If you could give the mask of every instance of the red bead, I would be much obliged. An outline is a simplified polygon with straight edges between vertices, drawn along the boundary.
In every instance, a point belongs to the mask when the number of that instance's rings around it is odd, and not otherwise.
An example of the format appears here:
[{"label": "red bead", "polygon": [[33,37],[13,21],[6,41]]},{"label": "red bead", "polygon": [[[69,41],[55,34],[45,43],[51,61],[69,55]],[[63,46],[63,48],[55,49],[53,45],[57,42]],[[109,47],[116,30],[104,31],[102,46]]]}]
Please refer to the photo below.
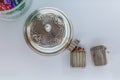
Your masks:
[{"label": "red bead", "polygon": [[4,6],[6,7],[6,10],[10,10],[12,8],[8,5]]},{"label": "red bead", "polygon": [[0,3],[0,11],[4,11],[3,7],[3,3]]}]

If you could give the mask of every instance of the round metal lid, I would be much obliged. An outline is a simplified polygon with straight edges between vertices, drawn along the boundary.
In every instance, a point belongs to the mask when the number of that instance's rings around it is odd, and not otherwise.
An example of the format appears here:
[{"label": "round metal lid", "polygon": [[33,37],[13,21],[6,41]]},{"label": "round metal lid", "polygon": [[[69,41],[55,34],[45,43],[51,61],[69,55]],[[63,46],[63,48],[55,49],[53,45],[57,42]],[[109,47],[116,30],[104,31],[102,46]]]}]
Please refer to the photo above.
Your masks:
[{"label": "round metal lid", "polygon": [[66,16],[63,12],[57,9],[53,8],[44,8],[37,10],[32,13],[28,18],[26,21],[24,29],[24,33],[25,39],[30,48],[39,54],[51,55],[54,54],[58,53],[58,52],[63,50],[67,48],[70,43],[72,39],[72,27],[70,22]]}]

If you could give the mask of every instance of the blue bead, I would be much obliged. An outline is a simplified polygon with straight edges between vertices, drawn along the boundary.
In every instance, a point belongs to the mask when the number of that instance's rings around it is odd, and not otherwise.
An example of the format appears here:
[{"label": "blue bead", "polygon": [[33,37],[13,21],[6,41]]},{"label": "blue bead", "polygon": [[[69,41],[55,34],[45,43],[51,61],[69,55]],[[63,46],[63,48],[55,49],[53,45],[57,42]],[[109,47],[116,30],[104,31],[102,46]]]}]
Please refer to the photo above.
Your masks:
[{"label": "blue bead", "polygon": [[11,0],[4,0],[4,3],[7,4],[11,4]]}]

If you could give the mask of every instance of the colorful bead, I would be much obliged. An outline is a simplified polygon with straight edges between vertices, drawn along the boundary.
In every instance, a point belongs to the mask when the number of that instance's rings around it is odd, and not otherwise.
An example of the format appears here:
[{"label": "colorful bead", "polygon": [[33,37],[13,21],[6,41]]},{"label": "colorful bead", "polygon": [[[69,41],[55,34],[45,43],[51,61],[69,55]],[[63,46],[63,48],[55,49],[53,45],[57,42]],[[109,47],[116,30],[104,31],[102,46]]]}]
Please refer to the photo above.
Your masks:
[{"label": "colorful bead", "polygon": [[0,0],[0,11],[10,10],[11,9],[15,7],[20,4],[20,2],[23,0]]},{"label": "colorful bead", "polygon": [[11,4],[11,0],[4,0],[4,4]]}]

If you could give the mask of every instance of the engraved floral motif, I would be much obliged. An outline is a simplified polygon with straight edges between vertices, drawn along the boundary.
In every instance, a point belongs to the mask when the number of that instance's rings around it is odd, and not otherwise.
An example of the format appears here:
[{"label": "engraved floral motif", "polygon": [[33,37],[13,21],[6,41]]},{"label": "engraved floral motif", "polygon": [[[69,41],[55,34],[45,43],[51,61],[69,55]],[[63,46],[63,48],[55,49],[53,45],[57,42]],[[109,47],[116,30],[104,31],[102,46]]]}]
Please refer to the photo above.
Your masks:
[{"label": "engraved floral motif", "polygon": [[32,24],[31,31],[30,35],[31,35],[32,40],[37,44],[42,47],[48,48],[50,47],[54,47],[60,44],[62,41],[65,35],[65,25],[62,17],[59,16],[51,13],[48,14],[40,15],[39,15],[36,17],[35,18]]}]

